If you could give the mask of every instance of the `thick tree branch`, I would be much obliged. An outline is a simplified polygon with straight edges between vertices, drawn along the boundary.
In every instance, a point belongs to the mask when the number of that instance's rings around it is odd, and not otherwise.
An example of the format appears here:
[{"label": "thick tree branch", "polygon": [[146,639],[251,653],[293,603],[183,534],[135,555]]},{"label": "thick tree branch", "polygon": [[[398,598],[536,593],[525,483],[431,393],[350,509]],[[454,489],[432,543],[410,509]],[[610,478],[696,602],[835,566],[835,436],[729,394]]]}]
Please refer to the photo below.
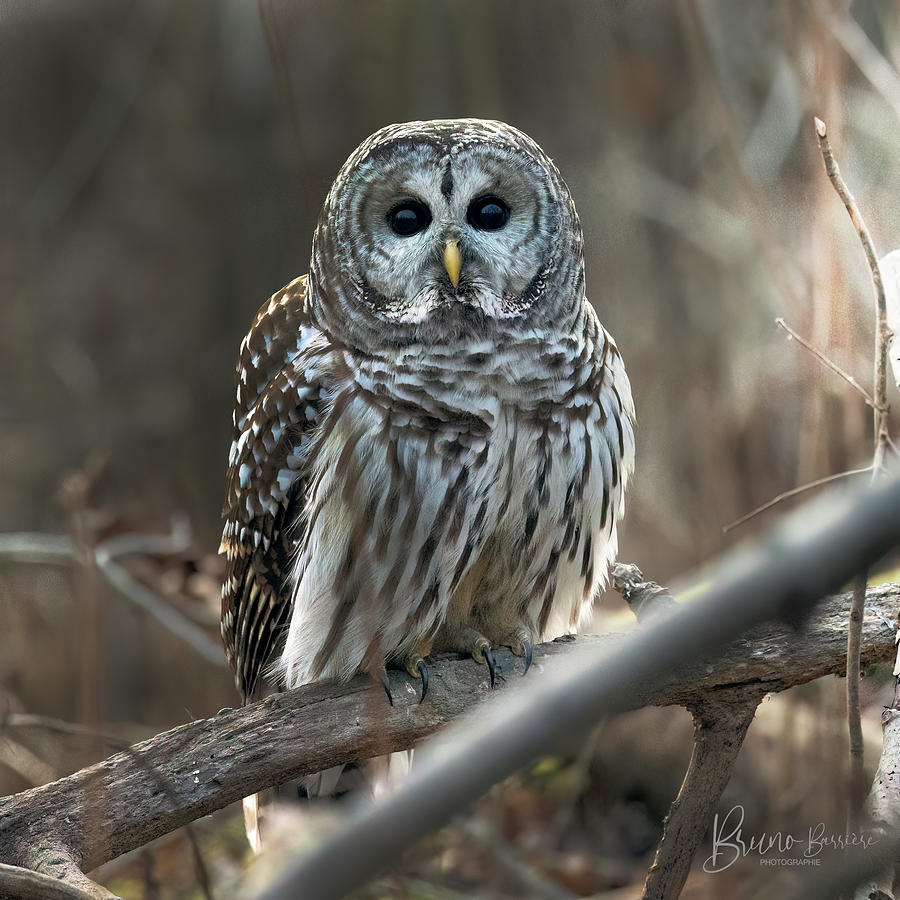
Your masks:
[{"label": "thick tree branch", "polygon": [[678,897],[688,877],[695,852],[708,828],[720,798],[731,777],[739,751],[765,690],[753,684],[719,690],[712,698],[701,700],[692,711],[694,722],[694,744],[691,759],[682,785],[665,822],[663,834],[644,885],[642,900],[660,900]]},{"label": "thick tree branch", "polygon": [[[897,780],[900,769],[900,710],[896,696],[893,706],[885,709],[882,714],[883,736],[883,750],[866,805],[867,823],[872,829],[876,840],[885,840],[898,833],[900,826],[900,785]],[[854,896],[858,900],[867,900],[879,891],[886,896],[893,896],[892,887],[899,866],[895,857],[892,865],[880,872],[871,882],[860,885]]]},{"label": "thick tree branch", "polygon": [[0,897],[21,900],[114,900],[115,896],[98,885],[88,881],[82,873],[72,863],[74,871],[67,872],[66,881],[59,877],[43,874],[27,869],[0,863]]},{"label": "thick tree branch", "polygon": [[[245,796],[285,780],[353,759],[367,758],[412,746],[441,726],[491,696],[486,669],[471,660],[443,657],[434,661],[428,700],[419,706],[416,687],[404,673],[391,672],[394,707],[387,706],[382,689],[363,676],[344,686],[326,684],[309,686],[165,732],[57,782],[0,800],[0,860],[46,872],[45,838],[52,837],[72,850],[77,864],[85,871]],[[827,600],[801,633],[786,625],[768,625],[735,642],[715,661],[698,660],[674,671],[664,684],[633,697],[629,705],[697,705],[704,697],[750,684],[762,693],[780,690],[843,670],[849,594]],[[624,635],[565,639],[535,648],[536,672],[558,669],[576,646],[606,651],[623,643]],[[894,657],[893,635],[878,617],[868,615],[863,629],[863,659],[866,664]],[[521,662],[503,649],[495,654],[504,678],[498,679],[499,690],[528,689],[532,678],[520,679]],[[871,588],[868,599],[890,617],[900,614],[900,585]],[[89,805],[94,816],[84,815]]]}]

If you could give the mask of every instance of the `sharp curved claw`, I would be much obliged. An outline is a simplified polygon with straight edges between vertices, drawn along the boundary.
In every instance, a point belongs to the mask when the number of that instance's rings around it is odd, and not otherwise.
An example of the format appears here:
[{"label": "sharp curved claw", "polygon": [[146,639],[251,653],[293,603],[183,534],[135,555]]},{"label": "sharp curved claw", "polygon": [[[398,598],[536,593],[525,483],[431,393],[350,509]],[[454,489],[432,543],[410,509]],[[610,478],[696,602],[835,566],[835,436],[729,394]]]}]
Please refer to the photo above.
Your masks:
[{"label": "sharp curved claw", "polygon": [[527,673],[532,664],[533,658],[533,649],[531,641],[529,638],[525,638],[522,642],[524,652],[525,664],[523,675]]},{"label": "sharp curved claw", "polygon": [[429,681],[428,670],[424,660],[419,660],[416,667],[422,680],[422,689],[419,703],[421,704],[424,701],[428,688]]},{"label": "sharp curved claw", "polygon": [[492,651],[490,647],[485,646],[482,650],[483,657],[489,669],[491,690],[495,687],[496,666]]},{"label": "sharp curved claw", "polygon": [[393,701],[391,692],[390,687],[390,681],[388,677],[386,671],[382,676],[382,683],[390,705],[393,706]]}]

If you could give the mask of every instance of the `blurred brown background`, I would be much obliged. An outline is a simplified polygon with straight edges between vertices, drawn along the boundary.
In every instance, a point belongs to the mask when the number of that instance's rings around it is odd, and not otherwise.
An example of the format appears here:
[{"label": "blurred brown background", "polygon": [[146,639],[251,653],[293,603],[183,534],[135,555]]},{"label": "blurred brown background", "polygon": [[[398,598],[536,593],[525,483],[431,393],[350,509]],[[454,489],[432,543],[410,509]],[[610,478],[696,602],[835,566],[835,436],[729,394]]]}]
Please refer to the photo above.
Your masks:
[{"label": "blurred brown background", "polygon": [[[627,360],[639,417],[637,469],[619,555],[664,582],[773,520],[770,514],[727,536],[721,527],[785,488],[868,461],[871,421],[860,398],[775,329],[780,315],[866,384],[871,378],[873,315],[868,269],[846,215],[825,177],[811,124],[814,113],[826,120],[838,159],[882,254],[900,244],[900,207],[894,191],[900,166],[900,6],[887,0],[792,2],[536,0],[262,0],[66,0],[1,0],[0,22],[0,531],[87,532],[89,541],[124,531],[165,532],[172,512],[187,512],[197,537],[189,552],[133,572],[215,635],[219,518],[237,346],[260,302],[307,267],[314,220],[332,179],[358,142],[386,122],[470,115],[503,119],[531,134],[555,159],[575,195],[587,238],[588,293]],[[98,582],[86,584],[65,567],[29,566],[0,558],[0,684],[13,708],[91,721],[131,723],[143,734],[235,702],[228,672],[194,659],[189,649]],[[49,741],[40,750],[56,772],[84,758]],[[29,780],[0,761],[0,792],[25,788]],[[661,795],[678,788],[676,768]]]}]

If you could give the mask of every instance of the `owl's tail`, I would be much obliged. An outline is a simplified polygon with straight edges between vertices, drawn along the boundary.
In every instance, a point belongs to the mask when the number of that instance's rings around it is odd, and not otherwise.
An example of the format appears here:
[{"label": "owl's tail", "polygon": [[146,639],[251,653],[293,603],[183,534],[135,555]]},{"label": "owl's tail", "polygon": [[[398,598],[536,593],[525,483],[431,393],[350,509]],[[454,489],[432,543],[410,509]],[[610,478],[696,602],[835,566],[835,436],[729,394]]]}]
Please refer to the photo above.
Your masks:
[{"label": "owl's tail", "polygon": [[349,791],[368,790],[376,800],[390,795],[403,784],[411,768],[414,751],[409,750],[378,757],[356,765],[338,765],[306,777],[275,790],[275,797],[261,805],[259,792],[242,799],[245,832],[252,851],[256,856],[261,853],[264,845],[260,820],[265,817],[267,808],[273,803],[284,802],[292,799],[296,803],[299,792],[294,789],[298,786],[303,788],[308,800],[321,799],[325,800],[345,794]]},{"label": "owl's tail", "polygon": [[319,798],[326,799],[339,796],[352,791],[369,791],[375,799],[391,794],[406,780],[412,763],[413,751],[409,750],[378,757],[356,764],[335,766],[300,780],[308,798]]},{"label": "owl's tail", "polygon": [[242,799],[242,803],[245,831],[249,845],[256,856],[261,852],[262,848],[259,825],[259,794],[256,793]]}]

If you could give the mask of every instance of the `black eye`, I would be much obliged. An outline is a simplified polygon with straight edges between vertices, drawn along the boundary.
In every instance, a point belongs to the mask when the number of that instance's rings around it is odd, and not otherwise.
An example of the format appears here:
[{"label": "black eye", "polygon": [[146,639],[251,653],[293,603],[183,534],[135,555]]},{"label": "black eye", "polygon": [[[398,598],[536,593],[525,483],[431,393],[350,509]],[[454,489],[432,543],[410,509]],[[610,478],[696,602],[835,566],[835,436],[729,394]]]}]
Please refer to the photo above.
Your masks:
[{"label": "black eye", "polygon": [[495,196],[486,196],[474,200],[468,210],[467,216],[470,224],[479,229],[493,231],[504,227],[509,218],[510,212],[509,208],[503,200]]},{"label": "black eye", "polygon": [[424,230],[429,224],[431,220],[431,215],[427,206],[420,202],[409,200],[396,205],[387,213],[387,221],[392,231],[399,236],[410,236]]}]

